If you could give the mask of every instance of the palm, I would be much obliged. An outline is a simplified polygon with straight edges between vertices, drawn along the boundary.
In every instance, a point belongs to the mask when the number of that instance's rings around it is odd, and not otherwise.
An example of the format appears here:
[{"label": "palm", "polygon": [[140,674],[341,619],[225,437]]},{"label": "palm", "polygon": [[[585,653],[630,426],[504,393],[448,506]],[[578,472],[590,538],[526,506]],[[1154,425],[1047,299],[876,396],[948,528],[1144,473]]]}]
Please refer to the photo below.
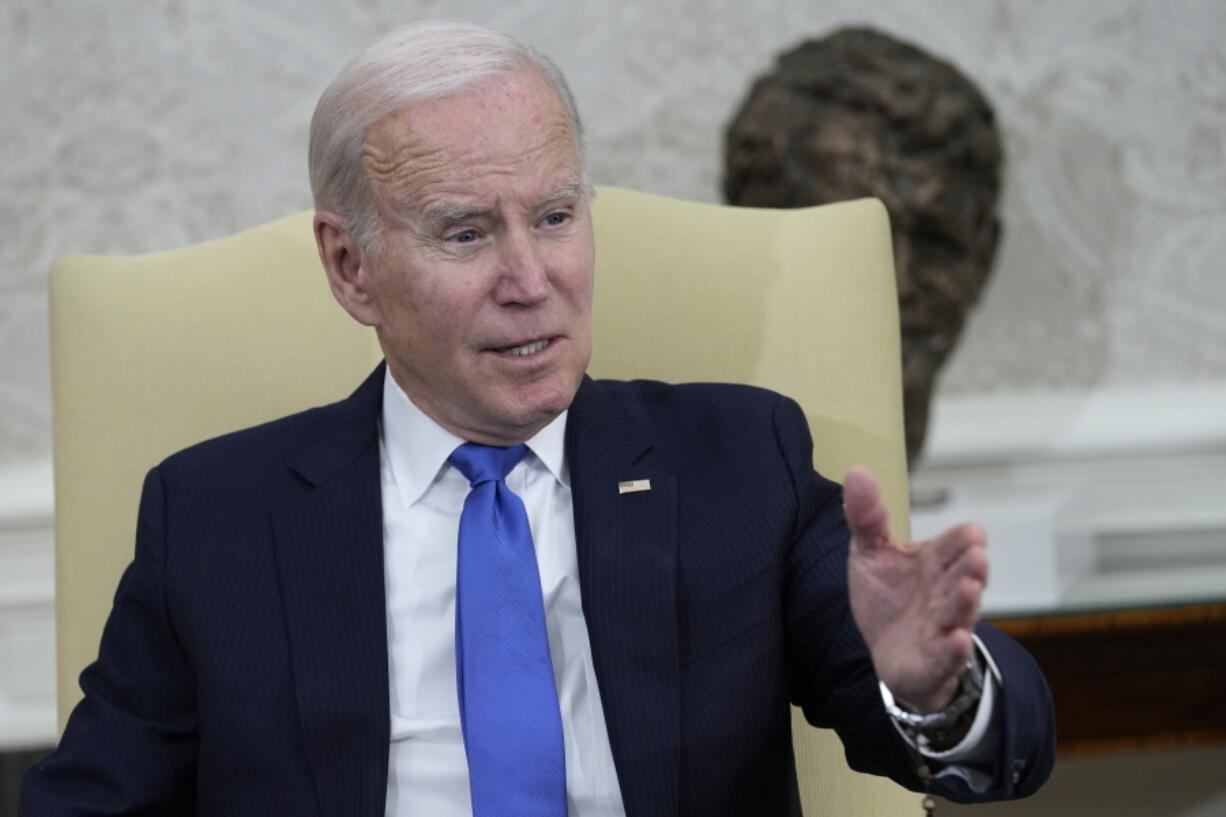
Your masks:
[{"label": "palm", "polygon": [[904,548],[888,529],[888,516],[878,486],[868,470],[857,468],[848,473],[844,486],[846,513],[853,534],[848,566],[849,591],[853,616],[870,650],[877,675],[897,698],[928,712],[944,707],[956,688],[958,674],[973,650],[972,632],[978,616],[979,601],[987,576],[986,540],[978,525],[959,526],[933,539]]}]

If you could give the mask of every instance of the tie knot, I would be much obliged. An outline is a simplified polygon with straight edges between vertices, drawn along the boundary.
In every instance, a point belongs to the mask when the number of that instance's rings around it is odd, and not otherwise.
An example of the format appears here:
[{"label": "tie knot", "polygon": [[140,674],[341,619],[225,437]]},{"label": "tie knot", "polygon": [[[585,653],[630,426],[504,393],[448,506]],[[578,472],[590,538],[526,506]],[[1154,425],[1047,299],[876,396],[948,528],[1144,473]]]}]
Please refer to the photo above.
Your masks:
[{"label": "tie knot", "polygon": [[469,442],[458,447],[449,457],[449,462],[461,472],[474,487],[483,482],[503,480],[527,452],[527,446],[523,444],[507,447],[488,446]]}]

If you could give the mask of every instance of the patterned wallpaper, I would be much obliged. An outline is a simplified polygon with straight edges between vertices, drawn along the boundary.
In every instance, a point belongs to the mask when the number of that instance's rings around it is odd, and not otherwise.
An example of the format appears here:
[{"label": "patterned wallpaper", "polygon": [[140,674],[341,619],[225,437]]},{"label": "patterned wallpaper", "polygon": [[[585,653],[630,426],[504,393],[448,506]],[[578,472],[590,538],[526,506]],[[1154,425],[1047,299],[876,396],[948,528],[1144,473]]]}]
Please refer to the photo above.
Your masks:
[{"label": "patterned wallpaper", "polygon": [[348,0],[0,0],[0,225],[0,462],[44,455],[50,450],[45,287],[50,259],[67,252],[133,253],[177,246],[225,234],[308,206],[304,161],[307,122],[316,96],[344,59],[388,27],[413,17],[446,14],[505,29],[551,54],[570,75],[588,125],[595,180],[698,200],[718,200],[722,129],[751,82],[781,49],[845,23],[870,23],[946,56],[976,78],[999,109],[1011,162],[1004,208],[1007,234],[995,277],[942,383],[946,395],[1226,379],[1226,48],[1226,4],[1215,0],[1028,0],[822,0],[623,0],[566,4],[536,0]]}]

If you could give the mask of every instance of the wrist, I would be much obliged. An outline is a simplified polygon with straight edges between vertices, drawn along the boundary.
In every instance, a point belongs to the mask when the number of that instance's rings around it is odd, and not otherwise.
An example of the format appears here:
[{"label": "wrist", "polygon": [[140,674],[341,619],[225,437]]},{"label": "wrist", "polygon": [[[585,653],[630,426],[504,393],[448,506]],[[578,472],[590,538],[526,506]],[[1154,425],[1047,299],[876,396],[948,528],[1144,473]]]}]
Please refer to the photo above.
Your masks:
[{"label": "wrist", "polygon": [[923,749],[936,748],[957,742],[958,734],[964,734],[975,712],[982,693],[985,681],[983,664],[976,651],[968,662],[963,672],[955,680],[955,692],[947,705],[935,712],[925,712],[896,699],[884,683],[879,685],[887,713]]},{"label": "wrist", "polygon": [[901,707],[907,711],[923,715],[937,713],[947,709],[954,701],[963,687],[963,675],[967,667],[965,665],[962,670],[950,678],[935,692],[924,697],[915,697],[899,695],[894,696],[895,702]]}]

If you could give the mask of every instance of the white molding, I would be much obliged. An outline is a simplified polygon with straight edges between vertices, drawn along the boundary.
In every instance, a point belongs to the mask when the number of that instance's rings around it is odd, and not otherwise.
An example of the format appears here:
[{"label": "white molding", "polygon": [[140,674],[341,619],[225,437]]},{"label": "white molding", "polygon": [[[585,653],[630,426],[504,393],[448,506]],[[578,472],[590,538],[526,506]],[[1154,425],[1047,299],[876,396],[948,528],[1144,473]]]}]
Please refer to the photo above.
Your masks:
[{"label": "white molding", "polygon": [[17,463],[0,463],[0,529],[47,526],[53,516],[53,470],[50,458],[43,458]]},{"label": "white molding", "polygon": [[916,504],[912,519],[915,536],[928,537],[958,522],[974,518],[988,530],[992,575],[984,601],[985,612],[996,614],[1147,605],[1226,599],[1226,384],[1180,384],[1144,390],[1115,388],[1083,393],[1039,392],[939,399],[927,454],[911,477]]},{"label": "white molding", "polygon": [[50,459],[0,466],[0,751],[53,744],[56,734],[55,712],[53,495]]},{"label": "white molding", "polygon": [[1143,387],[1114,387],[1089,391],[1026,391],[937,398],[934,402],[928,438],[922,463],[925,467],[1063,460],[1119,455],[1168,454],[1226,449],[1226,382],[1194,384],[1153,384]]}]

